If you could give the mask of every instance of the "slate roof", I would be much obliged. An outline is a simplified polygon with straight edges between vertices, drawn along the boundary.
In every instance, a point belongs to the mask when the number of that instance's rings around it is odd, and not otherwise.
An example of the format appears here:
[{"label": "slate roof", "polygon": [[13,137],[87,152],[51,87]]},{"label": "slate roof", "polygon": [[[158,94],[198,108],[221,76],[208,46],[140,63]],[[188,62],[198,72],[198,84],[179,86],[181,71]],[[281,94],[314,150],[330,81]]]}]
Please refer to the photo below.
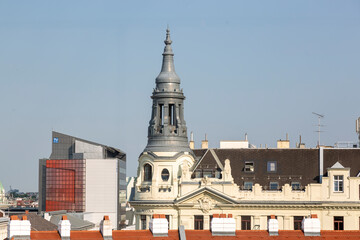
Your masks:
[{"label": "slate roof", "polygon": [[84,220],[75,214],[69,213],[62,213],[62,211],[59,211],[58,210],[59,214],[53,214],[55,213],[54,211],[51,215],[50,222],[57,225],[61,219],[63,215],[66,215],[71,224],[71,230],[87,230],[91,229],[95,227],[95,224],[89,221]]},{"label": "slate roof", "polygon": [[[229,159],[232,170],[232,174],[235,183],[241,187],[247,181],[260,184],[262,186],[268,186],[270,182],[278,182],[280,186],[294,182],[299,182],[301,186],[305,186],[311,183],[319,183],[320,168],[319,157],[320,153],[320,149],[212,149],[220,161],[224,165],[225,159]],[[360,167],[360,149],[324,149],[323,168],[323,175],[326,176],[327,168],[334,166],[343,166],[346,168],[350,167],[350,176],[355,177],[359,173]],[[194,170],[200,170],[211,169],[215,170],[218,166],[215,158],[209,149],[197,149],[193,151],[199,160],[194,165]],[[245,162],[254,162],[254,172],[244,172]],[[267,162],[276,161],[276,172],[267,172]]]},{"label": "slate roof", "polygon": [[57,230],[57,225],[50,222],[35,213],[25,213],[27,214],[19,215],[18,214],[19,219],[21,219],[23,218],[21,217],[26,215],[31,224],[31,230],[34,231],[48,231]]},{"label": "slate roof", "polygon": [[[234,182],[241,186],[243,185],[245,181],[251,181],[253,184],[258,183],[263,186],[268,186],[270,181],[278,181],[280,186],[294,181],[299,182],[304,186],[310,183],[317,183],[319,176],[318,149],[213,149],[218,158],[223,165],[226,159],[229,159],[232,171]],[[214,169],[216,165],[216,161],[209,150],[202,158],[196,169]],[[277,169],[276,172],[267,172],[267,161],[275,161],[277,165]],[[254,163],[254,172],[244,172],[245,162],[249,161]],[[195,150],[194,153],[200,156],[204,151]]]}]

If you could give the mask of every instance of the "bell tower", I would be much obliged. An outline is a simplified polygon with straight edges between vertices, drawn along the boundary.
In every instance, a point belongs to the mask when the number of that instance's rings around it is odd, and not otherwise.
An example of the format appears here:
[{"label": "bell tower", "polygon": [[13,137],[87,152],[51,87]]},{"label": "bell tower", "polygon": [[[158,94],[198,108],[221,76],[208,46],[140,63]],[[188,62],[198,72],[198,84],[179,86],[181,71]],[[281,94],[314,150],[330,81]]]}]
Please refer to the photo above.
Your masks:
[{"label": "bell tower", "polygon": [[151,97],[153,100],[151,120],[150,119],[148,130],[148,142],[144,152],[191,152],[188,141],[186,123],[184,119],[184,101],[185,97],[181,88],[180,87],[180,79],[175,71],[174,62],[174,54],[171,46],[172,42],[170,38],[170,30],[167,28],[166,33],[165,46],[163,54],[163,59],[161,71],[156,80],[156,86]]},{"label": "bell tower", "polygon": [[[151,97],[153,101],[152,106],[152,113],[148,129],[148,140],[147,145],[144,150],[140,155],[138,160],[139,164],[135,186],[134,200],[130,202],[138,214],[136,216],[136,229],[146,229],[151,218],[151,214],[158,211],[168,214],[171,223],[170,228],[177,229],[177,211],[173,208],[169,213],[168,208],[162,209],[163,205],[173,201],[182,194],[180,185],[183,175],[189,176],[189,170],[195,162],[195,156],[189,146],[187,135],[187,130],[186,123],[184,119],[184,95],[180,86],[180,77],[175,73],[174,60],[174,54],[171,47],[170,30],[167,28],[163,58],[162,67],[160,72],[156,79],[156,84]],[[149,201],[157,205],[148,205]]]}]

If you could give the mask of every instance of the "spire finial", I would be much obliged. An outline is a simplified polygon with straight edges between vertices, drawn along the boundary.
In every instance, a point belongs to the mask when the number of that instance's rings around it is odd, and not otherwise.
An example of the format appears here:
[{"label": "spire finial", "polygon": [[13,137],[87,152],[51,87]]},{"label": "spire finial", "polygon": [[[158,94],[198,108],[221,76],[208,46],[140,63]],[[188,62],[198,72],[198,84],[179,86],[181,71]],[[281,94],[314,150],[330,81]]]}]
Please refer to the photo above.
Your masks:
[{"label": "spire finial", "polygon": [[167,26],[166,33],[166,40],[163,42],[167,45],[171,45],[172,42],[170,38],[170,31],[169,26]]}]

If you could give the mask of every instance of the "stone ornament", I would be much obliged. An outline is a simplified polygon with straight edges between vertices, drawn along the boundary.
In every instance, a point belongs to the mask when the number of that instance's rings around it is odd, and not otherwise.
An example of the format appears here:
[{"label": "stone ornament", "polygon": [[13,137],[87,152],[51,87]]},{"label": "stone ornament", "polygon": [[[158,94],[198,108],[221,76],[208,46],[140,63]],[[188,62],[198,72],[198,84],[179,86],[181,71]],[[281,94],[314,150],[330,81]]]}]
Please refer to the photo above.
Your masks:
[{"label": "stone ornament", "polygon": [[231,176],[231,171],[230,160],[228,159],[226,159],[225,162],[223,174],[224,181],[233,181],[232,174]]},{"label": "stone ornament", "polygon": [[199,199],[198,200],[200,207],[199,207],[204,213],[208,213],[212,208],[213,210],[214,205],[213,201],[209,198],[207,197],[203,197]]}]

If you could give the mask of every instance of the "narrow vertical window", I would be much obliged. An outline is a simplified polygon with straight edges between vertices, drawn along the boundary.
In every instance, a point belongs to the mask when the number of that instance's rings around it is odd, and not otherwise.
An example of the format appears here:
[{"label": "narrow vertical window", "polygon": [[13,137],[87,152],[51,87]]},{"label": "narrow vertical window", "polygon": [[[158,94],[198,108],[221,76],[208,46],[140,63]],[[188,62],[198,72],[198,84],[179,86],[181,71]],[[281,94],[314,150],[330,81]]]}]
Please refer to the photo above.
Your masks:
[{"label": "narrow vertical window", "polygon": [[344,230],[344,220],[343,216],[334,216],[334,230]]},{"label": "narrow vertical window", "polygon": [[152,168],[150,164],[145,164],[144,167],[144,181],[152,181]]},{"label": "narrow vertical window", "polygon": [[343,176],[341,175],[335,175],[334,178],[334,192],[343,192]]},{"label": "narrow vertical window", "polygon": [[163,125],[164,123],[164,105],[163,104],[159,104],[159,108],[160,114],[159,113],[160,119],[160,125]]},{"label": "narrow vertical window", "polygon": [[175,105],[173,104],[169,104],[169,124],[171,125],[175,125],[175,119],[174,121],[175,117]]},{"label": "narrow vertical window", "polygon": [[146,215],[141,215],[140,218],[140,222],[141,228],[142,230],[146,230]]},{"label": "narrow vertical window", "polygon": [[168,231],[170,228],[170,215],[165,215],[166,218],[168,222]]}]

